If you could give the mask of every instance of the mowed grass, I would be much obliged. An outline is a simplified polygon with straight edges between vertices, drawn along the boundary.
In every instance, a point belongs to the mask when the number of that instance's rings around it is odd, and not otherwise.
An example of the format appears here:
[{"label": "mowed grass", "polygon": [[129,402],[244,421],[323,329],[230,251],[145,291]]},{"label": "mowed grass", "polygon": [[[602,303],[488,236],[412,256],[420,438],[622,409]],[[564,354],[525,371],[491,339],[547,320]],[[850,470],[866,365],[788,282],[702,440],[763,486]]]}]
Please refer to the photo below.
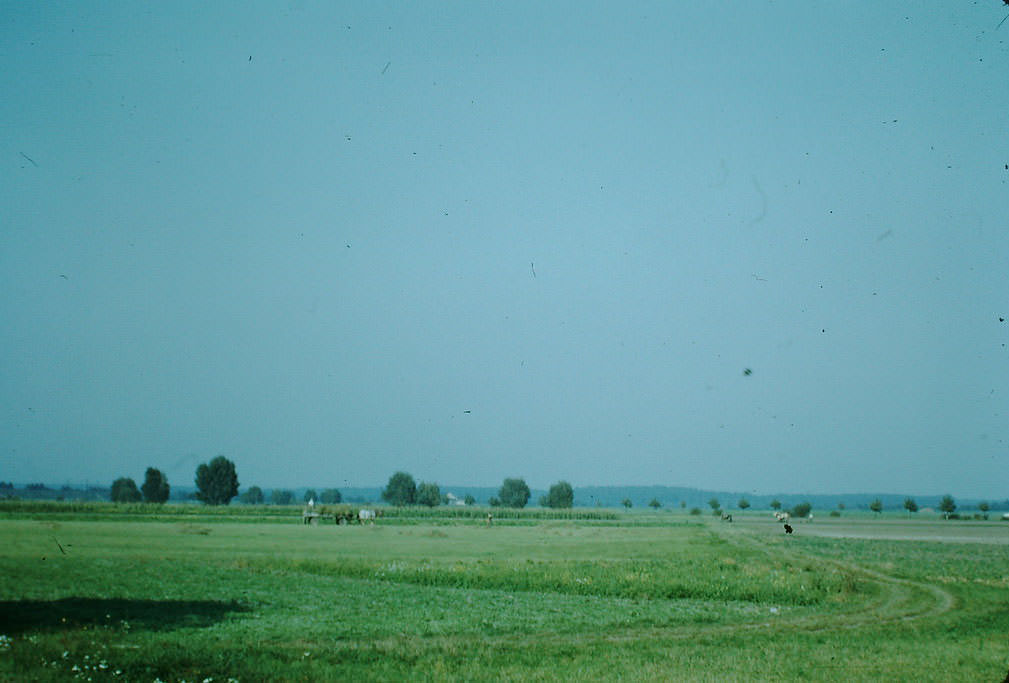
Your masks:
[{"label": "mowed grass", "polygon": [[0,663],[0,679],[181,680],[398,680],[403,679],[560,680],[734,680],[1001,680],[1009,666],[1009,546],[809,537],[784,537],[773,524],[723,525],[715,521],[656,515],[653,525],[553,521],[517,526],[429,523],[399,525],[303,527],[295,517],[290,524],[175,520],[151,523],[110,515],[100,521],[92,510],[89,521],[10,519],[0,521]]}]

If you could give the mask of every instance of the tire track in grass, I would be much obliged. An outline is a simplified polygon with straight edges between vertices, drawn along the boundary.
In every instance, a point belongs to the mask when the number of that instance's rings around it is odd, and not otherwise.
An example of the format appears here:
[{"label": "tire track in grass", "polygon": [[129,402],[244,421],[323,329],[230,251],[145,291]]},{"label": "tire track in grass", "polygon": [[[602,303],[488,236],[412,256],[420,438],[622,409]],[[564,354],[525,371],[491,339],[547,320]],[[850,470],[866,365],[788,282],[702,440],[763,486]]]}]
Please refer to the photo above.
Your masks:
[{"label": "tire track in grass", "polygon": [[464,642],[472,652],[473,638],[477,638],[479,650],[521,652],[529,648],[555,648],[560,651],[647,639],[662,641],[678,641],[728,637],[739,634],[825,633],[877,627],[940,617],[958,606],[955,597],[938,585],[901,578],[851,562],[826,558],[795,547],[771,546],[750,530],[711,526],[708,531],[738,547],[755,549],[768,554],[780,553],[789,559],[823,567],[831,566],[878,586],[879,594],[859,601],[848,609],[838,609],[818,614],[776,615],[772,618],[720,624],[686,624],[671,626],[625,626],[602,632],[553,632],[480,634],[462,633],[429,635],[399,634],[366,641],[352,640],[328,644],[332,650],[347,653],[366,651],[391,657],[403,656],[420,657],[439,651],[446,653],[456,652]]},{"label": "tire track in grass", "polygon": [[[936,584],[901,578],[851,562],[824,557],[793,547],[783,548],[777,550],[814,564],[829,565],[861,577],[878,585],[885,592],[882,603],[868,606],[850,613],[852,618],[829,625],[814,625],[819,621],[833,621],[842,615],[800,618],[809,620],[804,627],[814,630],[826,630],[862,627],[868,624],[887,624],[939,617],[955,608],[957,604],[956,598],[949,592]],[[757,538],[755,534],[744,529],[730,529],[722,528],[712,528],[712,532],[731,543],[770,552],[769,548]],[[918,596],[929,595],[924,605],[915,605],[915,592]]]},{"label": "tire track in grass", "polygon": [[[416,655],[434,650],[451,651],[459,647],[459,643],[475,636],[479,639],[480,647],[492,650],[522,651],[528,647],[582,648],[605,643],[623,643],[644,639],[677,641],[724,637],[748,633],[758,634],[836,632],[869,627],[877,627],[939,617],[955,608],[958,603],[951,593],[936,585],[897,577],[850,562],[826,558],[792,547],[771,548],[752,533],[742,529],[736,530],[719,529],[711,532],[738,546],[755,548],[764,553],[780,552],[792,559],[818,566],[831,566],[854,575],[879,587],[879,594],[871,599],[861,601],[850,608],[819,614],[801,614],[791,617],[785,615],[730,624],[687,624],[672,626],[627,626],[605,632],[505,634],[451,634],[431,636],[401,635],[373,640],[363,647],[392,655],[410,650]],[[340,646],[357,650],[362,643],[348,642]]]}]

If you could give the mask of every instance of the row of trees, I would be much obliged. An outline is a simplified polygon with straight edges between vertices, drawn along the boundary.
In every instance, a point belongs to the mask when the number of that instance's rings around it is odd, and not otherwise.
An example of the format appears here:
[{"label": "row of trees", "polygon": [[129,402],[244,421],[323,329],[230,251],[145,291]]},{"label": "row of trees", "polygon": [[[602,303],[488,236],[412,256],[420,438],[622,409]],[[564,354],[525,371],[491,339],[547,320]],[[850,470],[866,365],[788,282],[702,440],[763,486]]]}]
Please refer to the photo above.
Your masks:
[{"label": "row of trees", "polygon": [[[195,481],[197,487],[196,498],[209,505],[227,505],[238,493],[239,484],[234,463],[223,456],[217,456],[208,463],[197,466]],[[447,495],[442,496],[439,485],[433,482],[422,482],[418,485],[410,474],[400,471],[392,475],[381,495],[386,502],[398,506],[418,504],[432,507],[448,502]],[[146,471],[143,485],[138,488],[133,478],[122,477],[114,481],[109,491],[112,502],[123,503],[137,502],[164,503],[169,499],[170,487],[164,473],[150,466]],[[497,496],[488,500],[491,506],[525,508],[532,493],[523,478],[505,478]],[[547,494],[539,499],[540,506],[554,508],[573,508],[573,487],[563,479],[551,486]],[[304,493],[304,502],[317,499],[323,504],[334,504],[342,501],[342,495],[338,489],[325,489],[320,496],[313,488]],[[257,486],[251,486],[239,499],[246,504],[261,504],[265,502],[263,491]],[[276,489],[271,492],[271,502],[278,505],[292,504],[295,496],[291,490]],[[938,507],[947,518],[954,513],[957,507],[953,497],[947,494],[941,500]],[[811,509],[810,503],[802,502],[792,507],[790,511],[794,517],[807,517]],[[918,511],[918,505],[912,497],[904,499],[903,507],[910,514]],[[883,503],[877,498],[870,503],[869,509],[878,514],[883,510]],[[721,505],[716,497],[708,500],[714,514],[721,514]],[[983,500],[977,507],[986,517],[991,505]],[[736,505],[743,510],[750,507],[749,501],[743,496]],[[782,509],[782,503],[775,498],[769,505],[775,511]],[[655,498],[648,504],[657,510],[662,504]],[[626,497],[621,503],[628,508],[632,507],[631,500]],[[472,496],[466,496],[465,504],[475,503]],[[838,509],[843,510],[845,505],[839,502]]]},{"label": "row of trees", "polygon": [[[217,456],[208,462],[199,465],[195,471],[196,499],[210,505],[228,505],[238,494],[239,484],[235,464],[224,456]],[[113,482],[110,492],[111,501],[119,503],[141,502],[164,503],[169,499],[170,489],[167,479],[159,469],[147,468],[144,484],[138,489],[134,479],[122,477]],[[343,501],[339,489],[324,489],[320,496],[313,488],[306,491],[304,497],[305,502],[316,499],[325,504],[334,504]],[[265,495],[260,487],[252,486],[239,497],[240,502],[251,504],[261,504],[265,502]],[[291,490],[276,489],[271,492],[271,502],[275,504],[290,504],[294,502],[294,494]]]},{"label": "row of trees", "polygon": [[[448,502],[447,494],[442,496],[439,485],[433,482],[422,482],[418,485],[409,473],[398,471],[391,476],[386,487],[382,492],[382,499],[392,505],[401,506],[418,504],[432,507]],[[493,507],[525,508],[532,493],[523,478],[506,478],[498,491],[498,495],[490,498],[489,504]],[[547,494],[541,497],[539,501],[541,506],[554,508],[572,508],[574,498],[572,485],[565,481],[561,481],[551,486]],[[465,503],[472,505],[475,501],[472,496],[466,496]]]},{"label": "row of trees", "polygon": [[[197,467],[195,481],[197,487],[196,498],[205,503],[212,505],[228,504],[237,494],[239,484],[234,463],[221,455]],[[170,497],[170,486],[164,474],[158,469],[149,467],[146,471],[144,483],[139,489],[132,478],[122,477],[114,481],[110,490],[110,497],[113,502],[122,503],[138,502],[165,503]]]},{"label": "row of trees", "polygon": [[132,478],[122,477],[114,481],[110,490],[110,499],[114,502],[119,503],[144,502],[161,504],[166,502],[169,498],[170,492],[170,486],[164,474],[158,469],[150,467],[146,469],[144,482],[139,489]]},{"label": "row of trees", "polygon": [[[321,494],[317,493],[315,489],[308,489],[303,496],[303,502],[315,501],[325,504],[334,504],[342,502],[342,493],[337,489],[323,489]],[[259,486],[251,486],[238,497],[240,502],[251,505],[264,504],[267,498]],[[295,495],[293,491],[286,489],[272,489],[269,499],[270,503],[278,505],[288,505],[295,503]]]}]

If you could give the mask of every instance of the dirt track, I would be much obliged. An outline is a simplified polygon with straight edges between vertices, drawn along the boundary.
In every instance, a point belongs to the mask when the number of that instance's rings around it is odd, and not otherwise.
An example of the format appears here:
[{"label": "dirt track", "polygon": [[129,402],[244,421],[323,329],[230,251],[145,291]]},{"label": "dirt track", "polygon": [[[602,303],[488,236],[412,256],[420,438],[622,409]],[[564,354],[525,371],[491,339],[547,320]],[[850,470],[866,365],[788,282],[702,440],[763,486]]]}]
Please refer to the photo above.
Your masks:
[{"label": "dirt track", "polygon": [[[994,521],[892,520],[881,520],[865,519],[851,520],[829,518],[813,522],[792,521],[796,534],[832,538],[846,538],[953,543],[1009,544],[1009,522]],[[770,518],[741,517],[736,523],[754,532],[781,533],[781,525]]]}]

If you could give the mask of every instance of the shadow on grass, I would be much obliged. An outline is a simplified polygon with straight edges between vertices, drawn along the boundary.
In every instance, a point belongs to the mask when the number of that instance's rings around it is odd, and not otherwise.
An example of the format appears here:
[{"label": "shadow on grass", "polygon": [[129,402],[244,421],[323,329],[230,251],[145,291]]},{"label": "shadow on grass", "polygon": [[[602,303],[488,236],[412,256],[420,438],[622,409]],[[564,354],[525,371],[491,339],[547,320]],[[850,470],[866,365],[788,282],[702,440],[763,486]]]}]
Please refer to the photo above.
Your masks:
[{"label": "shadow on grass", "polygon": [[79,598],[72,597],[55,600],[32,600],[0,601],[0,627],[6,635],[32,630],[70,630],[90,626],[123,628],[124,621],[131,630],[170,630],[183,627],[207,627],[223,619],[230,612],[248,612],[248,608],[237,602],[206,601]]}]

